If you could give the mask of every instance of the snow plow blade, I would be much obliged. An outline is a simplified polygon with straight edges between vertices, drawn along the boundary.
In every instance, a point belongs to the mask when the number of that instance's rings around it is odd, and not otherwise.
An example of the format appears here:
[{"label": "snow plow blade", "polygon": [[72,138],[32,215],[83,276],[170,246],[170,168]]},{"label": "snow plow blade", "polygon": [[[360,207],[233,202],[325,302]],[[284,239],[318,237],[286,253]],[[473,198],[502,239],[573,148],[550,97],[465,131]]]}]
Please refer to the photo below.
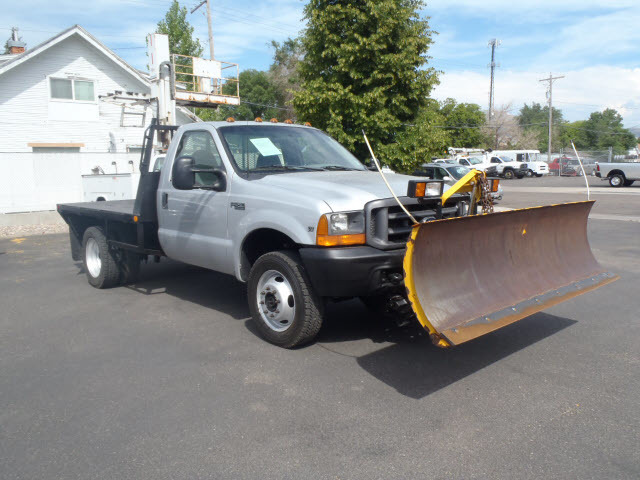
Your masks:
[{"label": "snow plow blade", "polygon": [[618,276],[602,268],[593,256],[587,239],[587,220],[593,201],[587,201],[522,209],[429,222],[413,226],[404,261],[405,284],[410,302],[421,324],[429,331],[432,341],[440,347],[458,345],[517,321],[539,311],[617,280]]}]

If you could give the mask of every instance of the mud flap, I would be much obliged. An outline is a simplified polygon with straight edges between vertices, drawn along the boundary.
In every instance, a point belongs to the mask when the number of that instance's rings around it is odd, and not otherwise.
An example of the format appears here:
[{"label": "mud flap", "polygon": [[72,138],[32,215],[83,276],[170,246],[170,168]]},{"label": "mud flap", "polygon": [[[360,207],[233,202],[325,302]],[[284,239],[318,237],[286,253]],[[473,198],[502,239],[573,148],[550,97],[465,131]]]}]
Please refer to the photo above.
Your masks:
[{"label": "mud flap", "polygon": [[587,239],[587,220],[594,201],[587,201],[515,210],[429,222],[413,226],[404,261],[405,284],[410,302],[420,322],[429,332],[434,343],[442,347],[457,345],[495,330],[549,307],[617,280],[618,276],[602,268],[593,256]]}]

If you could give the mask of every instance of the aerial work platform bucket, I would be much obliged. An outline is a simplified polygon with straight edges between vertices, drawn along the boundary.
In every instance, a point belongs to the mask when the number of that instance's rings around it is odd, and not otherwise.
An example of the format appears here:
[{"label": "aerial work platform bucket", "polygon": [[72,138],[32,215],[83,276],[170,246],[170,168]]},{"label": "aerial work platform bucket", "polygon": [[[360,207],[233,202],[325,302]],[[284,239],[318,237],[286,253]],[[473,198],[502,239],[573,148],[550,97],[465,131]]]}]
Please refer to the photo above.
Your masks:
[{"label": "aerial work platform bucket", "polygon": [[404,261],[405,284],[410,302],[420,322],[429,332],[434,343],[442,347],[457,345],[495,330],[549,307],[617,280],[619,277],[600,266],[594,257],[587,238],[587,220],[594,201],[579,202],[522,209],[429,222],[413,226]]}]

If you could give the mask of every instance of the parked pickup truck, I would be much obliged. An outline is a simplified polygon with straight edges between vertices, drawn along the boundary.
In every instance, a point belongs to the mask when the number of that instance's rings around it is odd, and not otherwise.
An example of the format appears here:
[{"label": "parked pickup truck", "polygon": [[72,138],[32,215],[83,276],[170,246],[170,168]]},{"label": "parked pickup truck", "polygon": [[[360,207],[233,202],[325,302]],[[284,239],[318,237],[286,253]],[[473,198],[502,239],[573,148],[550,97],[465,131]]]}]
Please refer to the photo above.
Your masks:
[{"label": "parked pickup truck", "polygon": [[600,163],[596,162],[595,176],[604,180],[608,180],[611,186],[617,188],[624,186],[627,187],[632,185],[636,180],[640,180],[640,163]]},{"label": "parked pickup truck", "polygon": [[493,155],[489,157],[489,162],[491,165],[496,167],[497,174],[507,179],[513,179],[514,177],[520,179],[526,176],[526,175],[529,170],[528,164],[514,161],[511,157],[500,157]]},{"label": "parked pickup truck", "polygon": [[[142,259],[162,256],[228,274],[247,284],[249,308],[258,330],[269,342],[288,348],[311,341],[320,329],[325,301],[361,296],[367,305],[384,303],[410,312],[406,299],[402,267],[406,243],[411,231],[411,222],[392,197],[378,173],[370,171],[337,142],[319,130],[306,126],[251,122],[212,122],[175,126],[152,125],[145,133],[140,169],[141,175],[135,200],[109,201],[58,205],[58,211],[69,225],[72,257],[83,262],[89,284],[100,289],[135,280]],[[442,180],[425,179],[424,192],[418,199],[406,196],[412,176],[388,175],[389,183],[418,222],[461,216],[469,202],[469,194],[456,194],[443,206],[440,197],[447,188]],[[173,136],[161,170],[150,169],[155,134]]]}]

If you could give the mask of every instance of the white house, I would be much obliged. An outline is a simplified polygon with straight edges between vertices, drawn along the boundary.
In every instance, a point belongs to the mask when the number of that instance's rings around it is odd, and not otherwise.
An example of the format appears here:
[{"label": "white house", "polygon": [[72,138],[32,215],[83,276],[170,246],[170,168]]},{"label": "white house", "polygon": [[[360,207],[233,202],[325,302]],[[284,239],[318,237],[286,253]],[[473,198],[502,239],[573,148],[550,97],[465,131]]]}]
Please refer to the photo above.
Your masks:
[{"label": "white house", "polygon": [[[0,152],[101,152],[122,153],[139,151],[145,127],[151,122],[155,103],[150,103],[150,85],[146,75],[132,67],[80,26],[75,25],[32,49],[23,51],[23,45],[14,33],[12,45],[13,55],[0,55]],[[178,107],[177,123],[182,124],[198,120],[188,110]]]}]

